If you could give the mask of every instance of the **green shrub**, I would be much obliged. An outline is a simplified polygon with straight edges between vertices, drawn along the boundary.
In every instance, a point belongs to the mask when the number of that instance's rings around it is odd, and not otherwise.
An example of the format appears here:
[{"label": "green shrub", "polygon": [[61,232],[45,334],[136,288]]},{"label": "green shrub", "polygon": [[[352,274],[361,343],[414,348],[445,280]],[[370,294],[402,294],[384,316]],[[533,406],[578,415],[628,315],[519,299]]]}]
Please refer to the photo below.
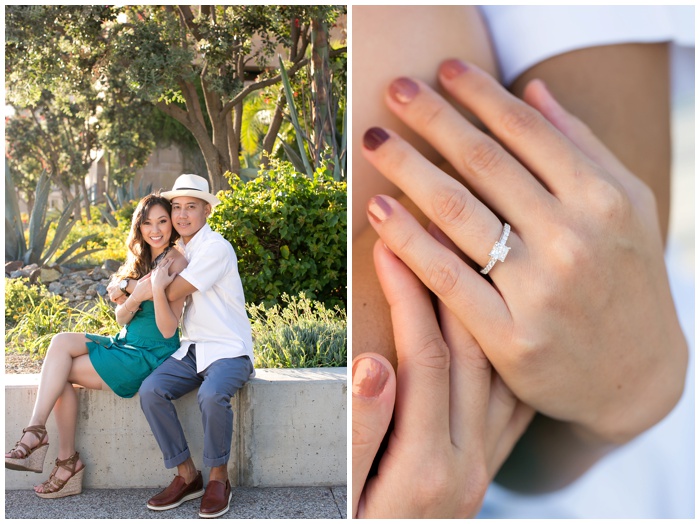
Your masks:
[{"label": "green shrub", "polygon": [[268,170],[255,179],[247,182],[229,173],[229,179],[232,189],[218,193],[221,204],[216,207],[209,221],[210,225],[232,243],[239,259],[239,269],[247,302],[274,304],[282,294],[297,295],[302,292],[330,307],[337,305],[345,308],[347,277],[346,244],[347,210],[346,183],[334,181],[331,173],[324,167],[319,168],[312,179],[295,171],[292,164],[272,159]]},{"label": "green shrub", "polygon": [[115,217],[119,225],[119,229],[124,233],[124,241],[126,240],[126,236],[129,232],[132,218],[134,212],[138,204],[139,200],[131,200],[124,203],[115,213]]},{"label": "green shrub", "polygon": [[43,357],[46,352],[54,334],[66,331],[70,331],[67,327],[67,321],[74,312],[68,305],[68,301],[59,295],[47,294],[35,306],[31,308],[22,316],[18,320],[12,328],[6,331],[6,351],[13,350],[19,353],[27,353]]},{"label": "green shrub", "polygon": [[328,309],[320,302],[309,300],[303,293],[298,297],[293,297],[283,294],[281,298],[286,305],[282,308],[278,303],[268,309],[263,305],[248,304],[247,308],[252,320],[252,327],[256,367],[263,368],[343,367],[347,365],[347,324],[345,311],[338,307],[332,310]]},{"label": "green shrub", "polygon": [[5,278],[5,328],[8,329],[16,325],[23,317],[32,312],[41,301],[51,295],[45,287],[38,285],[29,285],[29,280],[26,278],[19,278],[11,279]]}]

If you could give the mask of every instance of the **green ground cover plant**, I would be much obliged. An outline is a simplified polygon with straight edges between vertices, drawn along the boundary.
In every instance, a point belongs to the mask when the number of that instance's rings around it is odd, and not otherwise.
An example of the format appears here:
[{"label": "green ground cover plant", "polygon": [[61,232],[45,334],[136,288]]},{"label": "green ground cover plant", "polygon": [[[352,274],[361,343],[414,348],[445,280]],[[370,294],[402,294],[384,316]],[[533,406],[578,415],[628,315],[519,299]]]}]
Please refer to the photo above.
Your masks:
[{"label": "green ground cover plant", "polygon": [[281,298],[282,304],[276,304],[268,308],[263,305],[248,305],[247,309],[252,318],[252,326],[256,367],[266,368],[342,367],[347,366],[347,323],[345,311],[337,306],[333,309],[327,309],[323,303],[308,299],[303,293],[297,297],[291,297],[285,293]]}]

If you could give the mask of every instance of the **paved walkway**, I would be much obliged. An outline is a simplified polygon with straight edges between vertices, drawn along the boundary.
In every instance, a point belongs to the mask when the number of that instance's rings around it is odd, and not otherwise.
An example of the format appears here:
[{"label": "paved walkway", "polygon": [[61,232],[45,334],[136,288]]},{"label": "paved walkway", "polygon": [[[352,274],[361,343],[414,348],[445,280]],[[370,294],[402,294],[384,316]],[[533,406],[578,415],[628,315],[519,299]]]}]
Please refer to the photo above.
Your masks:
[{"label": "paved walkway", "polygon": [[[198,519],[199,499],[186,502],[176,509],[160,512],[146,509],[146,501],[159,490],[150,488],[146,489],[124,489],[118,490],[88,489],[79,495],[52,500],[40,499],[31,490],[5,491],[5,519],[102,519],[140,519],[165,518]],[[347,519],[347,505],[346,486],[338,487],[280,488],[233,488],[233,498],[230,511],[220,518],[237,519],[289,518],[302,519]]]}]

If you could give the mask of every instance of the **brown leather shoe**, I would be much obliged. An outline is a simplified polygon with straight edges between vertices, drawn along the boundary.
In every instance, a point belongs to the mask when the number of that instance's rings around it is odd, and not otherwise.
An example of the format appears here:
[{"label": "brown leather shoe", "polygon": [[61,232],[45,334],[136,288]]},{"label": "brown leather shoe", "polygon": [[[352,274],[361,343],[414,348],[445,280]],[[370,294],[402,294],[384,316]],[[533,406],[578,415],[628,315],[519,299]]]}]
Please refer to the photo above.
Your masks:
[{"label": "brown leather shoe", "polygon": [[227,479],[226,483],[216,480],[210,480],[207,485],[205,494],[201,502],[199,516],[203,518],[216,518],[228,512],[232,495],[229,481]]},{"label": "brown leather shoe", "polygon": [[187,484],[182,476],[177,475],[166,489],[156,495],[148,501],[147,507],[152,510],[161,511],[175,508],[187,501],[200,497],[204,494],[203,483],[203,479],[200,471],[197,471],[197,475],[191,483]]}]

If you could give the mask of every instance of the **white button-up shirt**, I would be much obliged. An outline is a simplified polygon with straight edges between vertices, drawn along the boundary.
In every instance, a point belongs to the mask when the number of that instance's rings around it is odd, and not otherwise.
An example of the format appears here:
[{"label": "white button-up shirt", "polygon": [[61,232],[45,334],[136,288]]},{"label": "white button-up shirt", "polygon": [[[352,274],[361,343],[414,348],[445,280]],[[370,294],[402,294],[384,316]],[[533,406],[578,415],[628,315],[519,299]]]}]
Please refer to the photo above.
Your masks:
[{"label": "white button-up shirt", "polygon": [[238,271],[236,254],[231,244],[218,233],[211,230],[209,225],[205,224],[186,245],[180,239],[180,245],[184,250],[188,265],[179,275],[186,280],[197,289],[187,300],[182,325],[181,346],[172,356],[180,361],[187,353],[189,347],[193,342],[196,347],[197,373],[201,372],[217,359],[238,357],[246,355],[254,362],[251,328],[245,307],[245,301],[242,284]]}]

